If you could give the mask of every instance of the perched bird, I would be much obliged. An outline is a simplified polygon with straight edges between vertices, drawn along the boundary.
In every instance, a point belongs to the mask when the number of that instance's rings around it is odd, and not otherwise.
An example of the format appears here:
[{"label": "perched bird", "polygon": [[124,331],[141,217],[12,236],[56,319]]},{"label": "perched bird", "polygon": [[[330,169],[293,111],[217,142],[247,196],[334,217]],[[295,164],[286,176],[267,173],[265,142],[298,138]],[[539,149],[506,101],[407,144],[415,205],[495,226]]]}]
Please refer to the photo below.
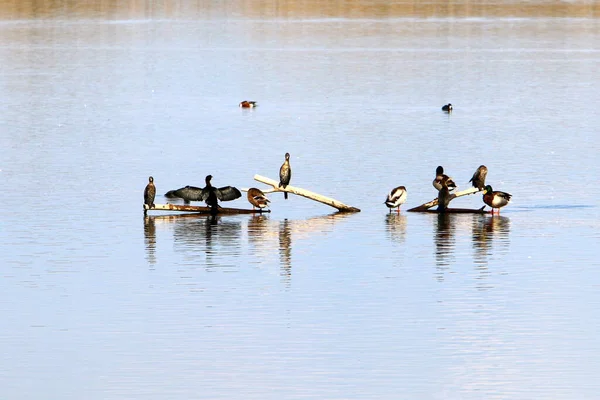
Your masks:
[{"label": "perched bird", "polygon": [[498,209],[498,215],[500,208],[506,206],[510,202],[512,195],[508,193],[499,191],[494,191],[490,185],[486,185],[483,194],[483,199],[484,203],[492,208],[492,215],[494,212],[494,208]]},{"label": "perched bird", "polygon": [[407,198],[407,191],[404,186],[400,186],[395,188],[390,191],[384,204],[389,208],[391,213],[393,208],[397,208],[397,212],[400,213],[400,206],[406,202]]},{"label": "perched bird", "polygon": [[433,181],[432,183],[436,190],[440,191],[442,187],[442,182],[445,178],[446,180],[446,185],[449,191],[453,190],[457,187],[455,183],[452,178],[444,174],[444,170],[442,166],[438,166],[436,169],[436,177]]},{"label": "perched bird", "polygon": [[239,103],[239,107],[244,108],[253,108],[257,107],[256,101],[249,101],[245,100]]},{"label": "perched bird", "polygon": [[469,182],[472,182],[472,186],[479,189],[479,190],[483,190],[485,187],[485,181],[488,171],[487,167],[484,165],[480,165],[473,175]]},{"label": "perched bird", "polygon": [[148,205],[149,210],[150,208],[154,208],[155,204],[154,203],[156,191],[156,188],[154,184],[154,180],[152,176],[149,177],[149,182],[145,188],[144,193],[144,204]]},{"label": "perched bird", "polygon": [[[280,180],[279,187],[283,187],[285,189],[290,182],[291,178],[291,169],[289,161],[290,155],[291,154],[287,153],[285,155],[285,160],[281,167],[280,168],[279,177],[280,175]],[[287,192],[284,192],[284,197],[286,200],[288,196]]]},{"label": "perched bird", "polygon": [[452,180],[447,176],[440,181],[441,188],[438,194],[438,206],[437,210],[443,212],[447,210],[449,203],[453,196],[449,190],[448,184]]},{"label": "perched bird", "polygon": [[256,188],[250,188],[247,193],[247,197],[249,202],[253,205],[253,211],[256,207],[260,209],[267,208],[270,201],[266,196],[260,189]]},{"label": "perched bird", "polygon": [[453,108],[452,104],[451,103],[447,103],[449,104],[443,106],[442,109],[442,111],[448,112],[448,113],[452,112]]},{"label": "perched bird", "polygon": [[206,186],[204,188],[200,188],[192,186],[186,186],[176,190],[172,190],[166,193],[164,197],[173,198],[182,198],[187,204],[191,201],[205,201],[208,206],[215,212],[218,207],[218,201],[229,201],[241,197],[241,192],[236,188],[232,186],[227,186],[219,188],[214,187],[211,183],[212,175],[208,175],[205,179]]}]

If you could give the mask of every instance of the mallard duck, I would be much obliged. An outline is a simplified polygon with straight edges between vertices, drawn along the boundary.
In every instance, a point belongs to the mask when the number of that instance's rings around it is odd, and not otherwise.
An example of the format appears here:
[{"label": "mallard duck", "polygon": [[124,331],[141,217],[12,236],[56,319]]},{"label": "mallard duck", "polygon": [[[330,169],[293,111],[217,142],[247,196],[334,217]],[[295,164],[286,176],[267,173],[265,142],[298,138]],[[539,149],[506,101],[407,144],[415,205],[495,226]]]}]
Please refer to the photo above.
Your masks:
[{"label": "mallard duck", "polygon": [[257,105],[256,101],[249,101],[245,100],[239,103],[239,107],[244,108],[253,108],[257,107]]},{"label": "mallard duck", "polygon": [[449,191],[453,190],[457,187],[455,183],[452,178],[444,174],[444,170],[442,166],[438,166],[436,169],[436,177],[433,181],[432,183],[436,190],[440,191],[442,187],[442,180],[446,179],[446,185]]},{"label": "mallard duck", "polygon": [[469,182],[472,182],[472,186],[479,189],[479,190],[483,190],[485,187],[485,181],[488,171],[487,167],[484,165],[480,165],[473,175]]},{"label": "mallard duck", "polygon": [[448,113],[452,112],[453,108],[452,104],[451,103],[447,103],[449,104],[443,106],[442,109],[442,111],[448,112]]},{"label": "mallard duck", "polygon": [[172,190],[166,193],[164,197],[173,198],[182,198],[186,204],[192,201],[205,201],[207,205],[216,211],[218,205],[218,201],[229,201],[241,197],[241,192],[236,188],[232,186],[227,186],[219,188],[214,187],[211,183],[212,175],[208,175],[205,179],[206,186],[204,188],[200,188],[192,186],[187,186],[176,190]]},{"label": "mallard duck", "polygon": [[249,202],[253,205],[253,211],[256,207],[260,209],[267,208],[270,201],[266,196],[260,189],[256,188],[250,188],[247,193],[247,197]]},{"label": "mallard duck", "polygon": [[[281,167],[280,168],[279,177],[280,175],[280,182],[278,186],[283,188],[285,189],[290,182],[291,178],[291,169],[289,161],[290,157],[290,153],[286,153],[285,156],[285,160]],[[288,193],[284,191],[284,198],[287,199],[288,197]]]},{"label": "mallard duck", "polygon": [[149,177],[149,182],[145,188],[144,193],[144,204],[146,204],[147,205],[149,209],[155,207],[154,202],[155,198],[156,190],[154,183],[153,184],[154,180],[152,176]]},{"label": "mallard duck", "polygon": [[491,214],[495,213],[494,212],[494,208],[498,209],[498,215],[500,208],[506,206],[510,202],[512,195],[508,193],[499,191],[494,191],[490,185],[486,185],[483,194],[483,199],[484,203],[492,208]]},{"label": "mallard duck", "polygon": [[448,183],[452,182],[449,177],[445,176],[440,183],[441,187],[438,193],[438,206],[437,210],[441,212],[446,211],[451,200],[453,196],[450,192],[448,185]]},{"label": "mallard duck", "polygon": [[397,208],[397,212],[400,213],[400,206],[406,202],[407,198],[407,191],[404,186],[400,186],[395,188],[390,191],[384,204],[389,208],[391,213],[393,208]]}]

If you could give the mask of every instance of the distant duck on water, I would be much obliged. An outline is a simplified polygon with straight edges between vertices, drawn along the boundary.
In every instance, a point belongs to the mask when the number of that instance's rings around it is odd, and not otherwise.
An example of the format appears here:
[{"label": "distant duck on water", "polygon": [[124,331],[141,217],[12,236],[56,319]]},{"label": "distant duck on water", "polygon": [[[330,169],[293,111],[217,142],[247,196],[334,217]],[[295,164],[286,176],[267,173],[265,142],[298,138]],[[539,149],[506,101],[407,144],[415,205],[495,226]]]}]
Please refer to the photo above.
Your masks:
[{"label": "distant duck on water", "polygon": [[256,101],[249,101],[245,100],[239,103],[239,107],[244,108],[253,108],[257,107],[257,105]]},{"label": "distant duck on water", "polygon": [[498,214],[501,213],[499,209],[505,206],[510,202],[512,195],[508,193],[499,191],[494,191],[490,185],[486,185],[483,194],[483,202],[487,205],[491,207],[492,209],[491,213],[494,214],[494,209],[498,209]]},{"label": "distant duck on water", "polygon": [[148,206],[149,209],[154,208],[155,204],[154,203],[156,191],[156,188],[154,184],[154,180],[152,176],[149,177],[149,182],[145,188],[144,193],[144,204]]},{"label": "distant duck on water", "polygon": [[442,107],[442,111],[449,113],[452,112],[453,108],[452,104],[450,103],[447,104]]},{"label": "distant duck on water", "polygon": [[216,211],[218,207],[218,201],[229,201],[241,197],[241,192],[236,188],[232,186],[226,186],[219,188],[214,187],[211,183],[212,175],[208,175],[205,179],[206,186],[204,188],[200,188],[192,186],[186,186],[176,190],[172,190],[166,193],[164,197],[171,198],[182,198],[186,204],[192,201],[205,201],[208,206],[214,211]]},{"label": "distant duck on water", "polygon": [[260,189],[256,188],[249,188],[247,194],[247,198],[250,203],[253,207],[253,209],[257,208],[260,210],[269,206],[268,204],[270,201],[266,196]]},{"label": "distant duck on water", "polygon": [[[279,187],[283,187],[285,189],[290,182],[291,178],[291,168],[289,160],[290,158],[290,154],[286,152],[285,156],[285,160],[280,169],[279,175],[280,177]],[[284,198],[288,200],[288,193],[284,191]]]},{"label": "distant duck on water", "polygon": [[446,180],[446,185],[449,191],[453,190],[457,187],[455,183],[452,178],[444,174],[444,170],[442,166],[438,166],[436,169],[436,176],[432,183],[435,189],[439,191],[442,189],[442,182],[445,178]]},{"label": "distant duck on water", "polygon": [[406,202],[407,198],[407,191],[404,186],[400,186],[391,190],[388,194],[385,202],[383,203],[389,208],[390,214],[392,211],[392,209],[397,208],[397,212],[400,213],[400,206]]}]

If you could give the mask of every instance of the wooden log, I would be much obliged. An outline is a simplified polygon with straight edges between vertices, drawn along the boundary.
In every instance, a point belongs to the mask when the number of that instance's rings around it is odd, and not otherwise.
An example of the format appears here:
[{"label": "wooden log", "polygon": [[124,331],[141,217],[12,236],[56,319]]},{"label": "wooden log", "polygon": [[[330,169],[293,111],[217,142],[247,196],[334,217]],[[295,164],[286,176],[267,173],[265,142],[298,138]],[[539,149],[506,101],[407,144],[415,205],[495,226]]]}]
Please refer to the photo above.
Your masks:
[{"label": "wooden log", "polygon": [[342,203],[337,200],[300,188],[289,185],[284,188],[279,188],[279,182],[269,178],[258,175],[254,175],[254,179],[259,182],[266,184],[273,187],[274,191],[286,192],[295,194],[328,205],[337,209],[341,212],[360,212],[360,209]]},{"label": "wooden log", "polygon": [[[149,209],[148,205],[144,204],[144,212],[153,210],[168,211],[183,211],[207,214],[210,214],[212,210],[210,207],[202,206],[182,205],[172,204],[155,204],[153,208]],[[217,214],[242,214],[263,213],[267,213],[271,210],[259,210],[231,208],[218,207]]]},{"label": "wooden log", "polygon": [[[438,205],[438,197],[428,202],[416,207],[407,210],[407,212],[427,212],[430,208]],[[471,188],[451,194],[450,201],[454,200],[456,198],[477,193],[481,191],[477,188],[471,187]],[[478,212],[478,210],[474,210]]]},{"label": "wooden log", "polygon": [[407,210],[412,212],[435,213],[439,213],[437,214],[446,213],[457,213],[480,214],[485,214],[490,212],[485,210],[484,211],[485,205],[478,209],[453,208],[448,208],[445,210],[429,209],[417,210],[413,209]]}]

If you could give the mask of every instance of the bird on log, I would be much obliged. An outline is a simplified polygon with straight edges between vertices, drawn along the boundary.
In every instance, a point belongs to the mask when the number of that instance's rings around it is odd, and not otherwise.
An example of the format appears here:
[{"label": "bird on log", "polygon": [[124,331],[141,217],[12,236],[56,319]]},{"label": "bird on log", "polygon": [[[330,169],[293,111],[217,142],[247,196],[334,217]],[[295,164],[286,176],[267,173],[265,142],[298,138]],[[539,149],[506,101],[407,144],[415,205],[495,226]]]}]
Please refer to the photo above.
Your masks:
[{"label": "bird on log", "polygon": [[441,188],[438,195],[438,206],[437,210],[441,212],[445,212],[448,208],[448,206],[452,198],[452,196],[449,191],[448,182],[452,182],[450,178],[446,176],[446,177],[442,179],[441,184]]},{"label": "bird on log", "polygon": [[266,196],[260,189],[256,188],[250,188],[247,192],[247,198],[250,203],[253,207],[253,209],[257,208],[260,210],[267,208],[270,201]]},{"label": "bird on log", "polygon": [[144,204],[148,205],[149,210],[150,208],[154,208],[155,204],[154,203],[156,191],[156,188],[154,184],[154,180],[152,176],[149,177],[149,182],[145,188],[144,193]]},{"label": "bird on log", "polygon": [[480,165],[473,175],[469,182],[472,182],[472,186],[479,189],[479,190],[483,190],[485,187],[485,181],[488,171],[487,167],[484,165]]},{"label": "bird on log", "polygon": [[176,190],[172,190],[166,193],[164,197],[171,198],[182,198],[187,205],[191,201],[205,201],[208,206],[214,211],[216,211],[218,207],[218,201],[229,201],[241,197],[241,192],[236,188],[232,186],[226,186],[219,188],[214,187],[211,183],[212,175],[208,175],[205,179],[206,186],[204,188],[200,188],[192,186],[186,186]]},{"label": "bird on log", "polygon": [[[280,169],[279,175],[280,177],[279,187],[283,187],[285,189],[288,184],[290,183],[291,177],[291,169],[289,161],[290,157],[290,153],[286,153],[285,156],[285,160]],[[287,192],[284,192],[284,198],[288,200],[288,196]]]},{"label": "bird on log", "polygon": [[432,183],[436,190],[440,191],[442,188],[442,181],[446,179],[446,185],[448,190],[450,191],[454,190],[457,186],[452,178],[444,174],[444,170],[442,166],[438,166],[436,169],[436,176]]}]

